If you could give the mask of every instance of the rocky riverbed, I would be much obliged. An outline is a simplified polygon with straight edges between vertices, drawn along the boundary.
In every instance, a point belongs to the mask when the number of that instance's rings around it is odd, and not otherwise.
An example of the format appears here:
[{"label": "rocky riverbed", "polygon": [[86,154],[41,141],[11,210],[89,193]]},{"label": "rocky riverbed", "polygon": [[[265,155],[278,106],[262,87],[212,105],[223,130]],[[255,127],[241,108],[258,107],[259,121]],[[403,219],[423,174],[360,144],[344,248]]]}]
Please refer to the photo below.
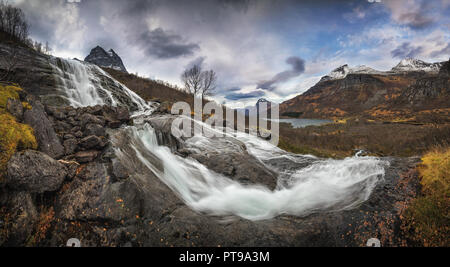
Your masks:
[{"label": "rocky riverbed", "polygon": [[[385,158],[389,162],[384,179],[378,182],[368,200],[353,209],[329,212],[315,212],[305,216],[295,216],[281,215],[269,220],[251,221],[236,217],[213,216],[194,211],[173,190],[146,167],[138,158],[134,147],[142,146],[130,137],[129,125],[133,124],[127,109],[101,106],[83,108],[63,107],[57,108],[45,106],[35,99],[29,99],[33,109],[17,113],[18,118],[33,127],[39,144],[39,151],[28,150],[16,153],[9,162],[7,180],[1,185],[0,246],[63,246],[70,237],[80,239],[83,246],[364,246],[369,238],[379,238],[384,246],[397,246],[407,244],[402,234],[400,217],[409,200],[416,195],[419,185],[414,168],[419,160],[415,158]],[[283,161],[275,160],[270,164],[259,161],[250,154],[245,144],[231,139],[218,141],[209,149],[199,151],[190,146],[189,141],[172,137],[168,126],[173,119],[171,115],[158,114],[146,119],[158,133],[158,143],[169,146],[178,156],[191,158],[220,174],[245,184],[262,184],[274,190],[277,185],[277,165],[282,169]],[[149,151],[144,157],[161,171],[165,171],[163,162]],[[226,150],[219,150],[224,143],[229,143]]]}]

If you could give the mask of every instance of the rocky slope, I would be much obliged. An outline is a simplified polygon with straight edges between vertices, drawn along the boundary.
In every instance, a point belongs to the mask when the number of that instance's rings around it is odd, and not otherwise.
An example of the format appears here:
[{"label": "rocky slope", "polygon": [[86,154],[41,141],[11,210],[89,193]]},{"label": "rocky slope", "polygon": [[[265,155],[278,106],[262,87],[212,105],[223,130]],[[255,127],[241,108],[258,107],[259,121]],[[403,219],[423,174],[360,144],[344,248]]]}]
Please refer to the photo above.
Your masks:
[{"label": "rocky slope", "polygon": [[[407,244],[399,227],[401,215],[405,206],[418,190],[416,173],[408,171],[417,164],[417,159],[402,159],[386,158],[390,163],[385,179],[377,185],[369,200],[354,209],[329,213],[316,213],[306,217],[282,216],[275,219],[255,222],[236,218],[227,220],[197,213],[190,208],[165,184],[142,164],[133,147],[142,147],[125,127],[116,129],[129,118],[124,110],[98,106],[89,108],[40,108],[38,102],[33,102],[33,109],[49,120],[47,131],[56,133],[57,138],[46,146],[57,146],[62,142],[65,150],[59,155],[51,157],[41,151],[46,145],[40,145],[40,151],[28,150],[16,153],[8,164],[8,178],[1,187],[0,246],[64,246],[69,238],[79,238],[84,246],[335,246],[364,246],[369,238],[378,237],[384,246],[398,246]],[[222,155],[214,155],[213,151],[191,151],[186,140],[169,141],[174,138],[165,126],[170,119],[164,114],[149,119],[160,134],[160,144],[167,144],[180,155],[191,156],[206,164],[218,163],[222,166],[209,166],[224,174],[242,181],[241,176],[252,177],[246,182],[273,183],[272,171],[260,163],[249,160],[238,160],[247,153],[241,143]],[[162,167],[162,162],[147,151],[144,157]],[[114,148],[120,148],[121,154],[126,160],[118,158]],[[242,162],[245,166],[233,165],[232,158]],[[268,174],[267,179],[261,177],[262,170]],[[279,166],[284,169],[286,162],[278,162]],[[236,170],[226,171],[232,165]],[[217,140],[219,145],[226,140]],[[46,138],[38,134],[37,139]]]},{"label": "rocky slope", "polygon": [[93,48],[90,53],[83,61],[88,62],[96,65],[102,67],[109,68],[122,71],[123,72],[127,73],[127,71],[123,63],[121,58],[117,55],[113,49],[108,50],[110,51],[105,51],[102,47],[98,46],[94,48]]},{"label": "rocky slope", "polygon": [[448,63],[437,63],[431,64],[416,60],[409,59],[401,62],[389,72],[381,72],[365,68],[358,68],[352,69],[347,66],[340,67],[324,78],[305,93],[285,102],[280,105],[281,115],[311,118],[325,118],[359,116],[365,116],[377,118],[388,116],[392,117],[409,115],[426,110],[437,109],[449,110],[450,106],[450,76],[443,70]]}]

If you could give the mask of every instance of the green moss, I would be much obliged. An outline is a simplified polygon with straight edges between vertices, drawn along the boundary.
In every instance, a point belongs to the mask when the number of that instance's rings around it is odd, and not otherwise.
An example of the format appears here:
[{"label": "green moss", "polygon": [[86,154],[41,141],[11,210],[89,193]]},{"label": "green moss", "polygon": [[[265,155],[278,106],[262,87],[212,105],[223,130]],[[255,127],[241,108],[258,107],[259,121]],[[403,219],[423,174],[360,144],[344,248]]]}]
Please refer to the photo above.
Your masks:
[{"label": "green moss", "polygon": [[5,109],[7,104],[8,99],[11,98],[15,99],[19,99],[19,96],[18,92],[22,90],[21,88],[14,86],[1,86],[0,84],[0,108]]},{"label": "green moss", "polygon": [[2,180],[4,175],[5,175],[7,162],[16,151],[27,149],[37,149],[37,142],[33,133],[33,129],[28,125],[23,124],[16,121],[15,117],[10,114],[5,110],[7,101],[10,98],[19,99],[18,93],[21,89],[14,86],[0,86],[0,181]]}]

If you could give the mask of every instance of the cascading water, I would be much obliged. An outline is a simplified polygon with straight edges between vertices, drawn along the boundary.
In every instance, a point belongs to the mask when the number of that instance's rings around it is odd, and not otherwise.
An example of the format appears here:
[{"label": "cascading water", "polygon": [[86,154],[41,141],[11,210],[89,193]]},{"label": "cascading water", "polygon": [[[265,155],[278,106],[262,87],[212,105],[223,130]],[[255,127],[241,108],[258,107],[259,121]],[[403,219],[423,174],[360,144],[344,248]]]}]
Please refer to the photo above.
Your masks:
[{"label": "cascading water", "polygon": [[[235,138],[244,143],[250,153],[270,168],[275,169],[270,163],[278,158],[293,164],[305,161],[310,162],[307,167],[295,167],[288,170],[279,170],[279,182],[276,190],[272,191],[261,185],[244,185],[212,171],[193,159],[180,157],[172,153],[168,147],[158,145],[157,136],[154,129],[142,119],[122,130],[127,134],[127,145],[131,147],[135,154],[125,153],[113,139],[117,157],[123,162],[132,162],[135,157],[151,172],[155,175],[177,194],[192,209],[212,215],[225,216],[237,216],[251,220],[269,219],[284,214],[301,216],[322,211],[333,211],[352,208],[368,199],[377,182],[384,177],[387,162],[371,157],[354,157],[341,160],[320,160],[313,157],[296,155],[286,152],[259,138],[242,133],[235,133],[227,138]],[[61,82],[67,97],[73,106],[87,106],[100,104],[121,105],[131,102],[136,109],[134,114],[143,117],[149,115],[150,105],[130,90],[116,81],[99,68],[92,65],[72,60],[56,64],[62,78]],[[185,141],[191,146],[201,149],[208,145],[208,138],[201,136],[196,136]],[[113,90],[98,77],[106,77],[111,84],[122,91]],[[200,122],[194,122],[198,126],[205,126]],[[116,96],[122,92],[122,99]],[[154,158],[159,159],[156,164]]]},{"label": "cascading water", "polygon": [[99,67],[95,65],[75,60],[56,58],[52,58],[51,64],[56,74],[56,78],[61,91],[70,104],[75,107],[81,107],[99,105],[112,105],[110,106],[124,105],[128,106],[132,111],[144,111],[150,108],[148,104],[136,94],[113,78]]}]

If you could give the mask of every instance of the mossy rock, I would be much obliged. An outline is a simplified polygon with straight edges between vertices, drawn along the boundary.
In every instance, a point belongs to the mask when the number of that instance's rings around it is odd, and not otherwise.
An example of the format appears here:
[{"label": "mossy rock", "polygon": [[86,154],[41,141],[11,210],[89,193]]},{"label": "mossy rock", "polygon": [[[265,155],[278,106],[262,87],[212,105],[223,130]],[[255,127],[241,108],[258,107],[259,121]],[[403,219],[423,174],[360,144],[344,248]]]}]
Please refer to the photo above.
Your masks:
[{"label": "mossy rock", "polygon": [[5,109],[9,98],[18,99],[19,99],[19,92],[23,90],[22,89],[18,87],[14,86],[4,86],[0,85],[0,107],[1,109]]},{"label": "mossy rock", "polygon": [[[22,89],[15,86],[4,86],[0,85],[0,181],[2,181],[6,171],[6,166],[10,158],[17,150],[32,149],[37,149],[38,145],[32,128],[28,125],[17,122],[16,118],[5,110],[9,98],[19,99],[19,93]],[[24,102],[23,104],[26,108],[30,107],[28,103]]]}]

